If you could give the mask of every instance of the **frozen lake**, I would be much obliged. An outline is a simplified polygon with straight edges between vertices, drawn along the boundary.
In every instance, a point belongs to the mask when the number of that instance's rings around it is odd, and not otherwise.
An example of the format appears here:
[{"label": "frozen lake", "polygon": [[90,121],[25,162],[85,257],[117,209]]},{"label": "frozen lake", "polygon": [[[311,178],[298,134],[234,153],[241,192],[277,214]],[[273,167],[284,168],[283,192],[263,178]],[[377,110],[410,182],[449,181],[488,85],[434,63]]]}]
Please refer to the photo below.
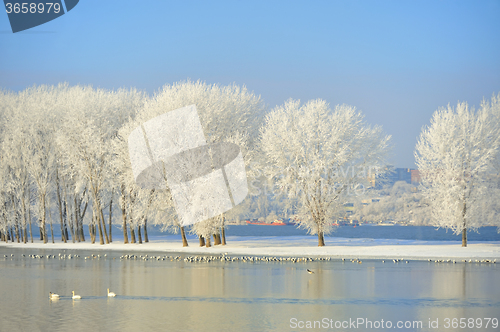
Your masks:
[{"label": "frozen lake", "polygon": [[[109,252],[106,258],[86,260],[82,258],[98,252],[87,251],[16,249],[0,247],[0,331],[135,331],[139,330],[184,331],[277,331],[298,330],[309,322],[319,321],[324,326],[315,330],[325,330],[325,324],[333,324],[331,330],[347,330],[347,327],[336,329],[335,324],[340,325],[355,321],[359,330],[370,330],[370,325],[387,327],[389,320],[393,328],[398,324],[414,325],[409,330],[433,331],[446,329],[446,324],[463,321],[474,326],[459,330],[484,330],[488,318],[496,318],[488,322],[490,331],[500,318],[499,263],[438,263],[422,261],[398,262],[364,261],[360,264],[348,261],[280,262],[229,262],[189,263],[182,260],[120,260],[121,252]],[[48,254],[79,254],[81,258],[65,259],[29,259],[28,254],[49,255]],[[62,295],[58,301],[49,301],[49,290]],[[70,298],[72,289],[84,298],[74,301]],[[107,298],[106,288],[118,294],[116,298]],[[429,328],[429,321],[438,324],[438,329]],[[422,329],[413,328],[421,321]],[[308,274],[306,269],[314,270],[315,274]],[[148,253],[165,257],[164,253]]]}]

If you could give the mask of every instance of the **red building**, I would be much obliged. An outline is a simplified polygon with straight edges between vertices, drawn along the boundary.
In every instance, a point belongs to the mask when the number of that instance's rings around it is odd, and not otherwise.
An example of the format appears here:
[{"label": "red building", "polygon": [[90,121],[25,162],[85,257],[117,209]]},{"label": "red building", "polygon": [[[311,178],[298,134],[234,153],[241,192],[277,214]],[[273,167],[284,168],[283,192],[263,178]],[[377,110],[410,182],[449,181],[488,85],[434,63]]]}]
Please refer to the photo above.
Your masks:
[{"label": "red building", "polygon": [[409,172],[411,172],[411,183],[414,184],[419,184],[421,180],[420,174],[418,170],[413,170],[413,169]]}]

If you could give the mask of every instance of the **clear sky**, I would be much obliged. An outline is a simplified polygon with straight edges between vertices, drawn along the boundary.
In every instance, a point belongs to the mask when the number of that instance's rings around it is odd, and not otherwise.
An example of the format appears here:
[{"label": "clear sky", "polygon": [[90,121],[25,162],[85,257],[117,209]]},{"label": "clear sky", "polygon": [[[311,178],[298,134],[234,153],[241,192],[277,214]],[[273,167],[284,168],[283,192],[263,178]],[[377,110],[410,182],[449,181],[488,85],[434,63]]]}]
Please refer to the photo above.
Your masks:
[{"label": "clear sky", "polygon": [[254,1],[81,0],[73,10],[50,22],[17,34],[12,34],[6,13],[0,15],[0,88],[17,91],[35,84],[86,84],[109,89],[134,87],[152,93],[163,85],[187,79],[224,84],[235,82],[260,95],[270,108],[292,98],[304,101],[321,97],[333,105],[345,103],[355,106],[365,114],[368,123],[381,125],[393,138],[394,151],[391,161],[396,167],[415,167],[413,153],[418,134],[437,108],[466,100],[471,105],[479,105],[481,100],[500,92],[500,0],[465,1],[372,1]]}]

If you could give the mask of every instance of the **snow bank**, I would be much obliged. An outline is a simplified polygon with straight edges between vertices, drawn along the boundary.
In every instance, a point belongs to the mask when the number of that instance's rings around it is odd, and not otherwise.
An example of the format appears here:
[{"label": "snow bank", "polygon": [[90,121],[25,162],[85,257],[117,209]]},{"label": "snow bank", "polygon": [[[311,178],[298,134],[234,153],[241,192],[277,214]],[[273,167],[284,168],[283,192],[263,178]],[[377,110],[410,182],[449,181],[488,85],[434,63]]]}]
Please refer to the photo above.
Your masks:
[{"label": "snow bank", "polygon": [[174,241],[165,241],[165,237],[153,237],[149,243],[137,244],[125,244],[121,241],[115,241],[108,245],[91,244],[90,242],[74,243],[50,243],[44,244],[39,241],[27,244],[9,243],[1,243],[0,248],[43,249],[72,250],[119,251],[130,252],[138,251],[145,252],[157,252],[187,254],[198,254],[213,255],[225,253],[229,255],[269,256],[286,257],[290,256],[297,257],[309,257],[326,256],[334,258],[385,259],[401,258],[415,260],[440,259],[500,259],[500,242],[469,242],[467,247],[461,247],[461,241],[426,241],[408,240],[372,239],[325,238],[326,247],[317,247],[317,238],[312,236],[268,237],[249,237],[229,236],[226,246],[199,247],[197,239],[190,239],[190,247],[182,247],[181,239]]}]

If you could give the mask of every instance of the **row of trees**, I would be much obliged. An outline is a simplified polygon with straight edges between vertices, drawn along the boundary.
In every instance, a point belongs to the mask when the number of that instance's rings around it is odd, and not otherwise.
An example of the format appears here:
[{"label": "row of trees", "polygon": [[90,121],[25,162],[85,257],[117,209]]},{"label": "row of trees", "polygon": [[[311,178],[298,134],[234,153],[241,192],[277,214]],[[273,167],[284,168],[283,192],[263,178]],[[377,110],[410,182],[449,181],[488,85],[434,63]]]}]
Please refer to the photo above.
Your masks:
[{"label": "row of trees", "polygon": [[[121,223],[125,243],[131,242],[142,241],[142,232],[147,232],[148,221],[161,225],[163,229],[180,230],[187,245],[184,229],[179,225],[169,190],[147,190],[139,188],[134,182],[128,154],[127,138],[132,130],[153,117],[190,104],[196,104],[208,143],[223,141],[237,143],[241,148],[247,161],[251,161],[253,140],[260,124],[259,119],[265,108],[259,97],[235,85],[223,87],[196,82],[185,82],[164,87],[151,98],[134,89],[113,91],[63,84],[56,86],[36,86],[17,93],[3,91],[0,95],[1,141],[0,177],[3,184],[0,189],[1,209],[0,231],[4,240],[16,238],[18,242],[33,242],[32,224],[39,226],[41,238],[45,244],[49,241],[49,230],[54,243],[53,228],[56,222],[61,229],[62,241],[85,241],[84,224],[87,228],[92,242],[107,243],[112,242],[111,225]],[[219,234],[224,225],[225,216],[221,216],[193,226],[191,230],[209,243],[210,236],[215,234],[216,243],[225,241]]]},{"label": "row of trees", "polygon": [[[313,100],[303,104],[298,101],[290,100],[268,112],[260,97],[236,85],[222,86],[189,81],[165,86],[151,97],[133,89],[110,91],[85,86],[36,86],[17,93],[2,91],[0,95],[0,139],[2,152],[0,158],[1,200],[0,232],[3,239],[12,238],[24,242],[33,241],[32,223],[40,227],[40,235],[45,244],[53,237],[54,223],[60,227],[63,241],[85,241],[84,228],[88,230],[92,242],[107,243],[112,242],[111,225],[121,224],[125,243],[141,241],[143,232],[147,241],[147,223],[159,225],[165,230],[180,231],[186,246],[186,231],[199,235],[200,245],[209,245],[212,235],[216,244],[225,242],[225,220],[257,211],[270,211],[271,205],[279,205],[280,212],[296,219],[301,227],[318,236],[319,246],[324,245],[324,235],[332,231],[332,220],[343,215],[343,205],[349,196],[368,186],[368,180],[383,175],[390,139],[380,127],[367,125],[359,111],[349,105],[339,105],[332,108],[323,100]],[[207,144],[222,142],[235,143],[240,147],[246,164],[250,194],[244,202],[227,213],[196,224],[185,230],[179,222],[169,189],[141,189],[134,181],[128,151],[128,136],[136,128],[147,121],[167,112],[192,104],[196,105]],[[483,215],[488,211],[490,217],[498,213],[491,205],[488,209],[478,208],[486,196],[498,189],[498,168],[499,98],[495,96],[490,103],[483,102],[479,111],[470,110],[465,104],[437,111],[430,126],[424,130],[417,146],[416,158],[423,177],[423,195],[434,209],[430,215],[436,224],[459,231],[480,226]],[[266,185],[267,190],[253,186],[256,182]],[[461,214],[452,209],[462,206]]]}]

